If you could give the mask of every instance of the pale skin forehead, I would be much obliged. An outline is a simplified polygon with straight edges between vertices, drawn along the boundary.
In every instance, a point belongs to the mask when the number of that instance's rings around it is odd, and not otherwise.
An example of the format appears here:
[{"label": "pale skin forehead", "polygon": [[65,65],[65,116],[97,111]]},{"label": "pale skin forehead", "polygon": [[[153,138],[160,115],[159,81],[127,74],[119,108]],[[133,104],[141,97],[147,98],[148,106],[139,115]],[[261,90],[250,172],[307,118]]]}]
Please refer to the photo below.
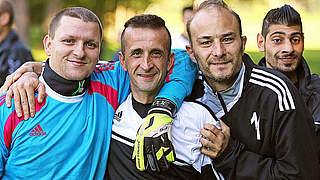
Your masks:
[{"label": "pale skin forehead", "polygon": [[[63,16],[60,20],[56,29],[54,38],[57,38],[62,36],[79,37],[85,38],[92,41],[95,41],[99,42],[100,40],[100,36],[99,31],[100,31],[98,23],[94,22],[85,22],[81,19],[73,17],[67,16]],[[68,31],[65,30],[68,29]]]},{"label": "pale skin forehead", "polygon": [[239,25],[235,17],[228,11],[222,8],[216,7],[210,7],[199,11],[195,16],[190,25],[190,30],[192,34],[192,38],[200,38],[206,36],[213,36],[212,32],[215,31],[215,32],[214,36],[218,36],[218,35],[230,32],[237,33],[239,34]]},{"label": "pale skin forehead", "polygon": [[166,43],[169,41],[167,32],[166,32],[165,28],[156,29],[148,28],[140,28],[128,27],[125,32],[124,39],[124,40],[126,44],[126,53],[128,50],[130,51],[134,49],[141,48],[149,49],[150,48],[158,48],[164,51],[166,50]]}]

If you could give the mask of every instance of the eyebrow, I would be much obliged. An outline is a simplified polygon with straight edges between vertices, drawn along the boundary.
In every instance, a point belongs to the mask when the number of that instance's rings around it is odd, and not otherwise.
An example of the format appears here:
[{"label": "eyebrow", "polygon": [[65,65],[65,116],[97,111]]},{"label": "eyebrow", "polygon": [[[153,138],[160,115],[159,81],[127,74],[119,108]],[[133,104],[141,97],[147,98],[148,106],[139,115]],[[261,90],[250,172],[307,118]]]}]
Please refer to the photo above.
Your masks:
[{"label": "eyebrow", "polygon": [[298,35],[302,36],[304,34],[301,32],[295,32],[291,34],[291,36]]},{"label": "eyebrow", "polygon": [[209,39],[213,36],[200,36],[202,37],[198,37],[197,39]]},{"label": "eyebrow", "polygon": [[[221,37],[225,37],[237,34],[234,32],[227,32],[229,33],[222,34]],[[201,37],[197,38],[198,39],[209,39],[213,36],[199,36]]]},{"label": "eyebrow", "polygon": [[229,32],[224,34],[221,36],[224,37],[235,35],[237,34],[234,32]]},{"label": "eyebrow", "polygon": [[158,48],[153,48],[153,50],[152,48],[150,52],[158,51],[163,52],[163,50]]},{"label": "eyebrow", "polygon": [[[272,36],[275,34],[279,34],[283,35],[287,34],[281,31],[276,31],[270,34],[270,36]],[[295,32],[291,34],[289,35],[291,36],[296,35],[300,35],[304,34],[301,32]]]},{"label": "eyebrow", "polygon": [[133,49],[129,49],[129,53],[131,54],[136,51],[142,52],[143,50],[140,48],[137,48]]}]

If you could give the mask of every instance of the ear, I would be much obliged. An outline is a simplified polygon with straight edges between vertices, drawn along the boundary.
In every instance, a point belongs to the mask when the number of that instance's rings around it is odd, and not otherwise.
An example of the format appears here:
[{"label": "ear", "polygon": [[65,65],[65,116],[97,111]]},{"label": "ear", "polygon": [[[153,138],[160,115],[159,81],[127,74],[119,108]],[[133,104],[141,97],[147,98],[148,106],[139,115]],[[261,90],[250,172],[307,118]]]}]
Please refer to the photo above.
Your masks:
[{"label": "ear", "polygon": [[303,49],[304,51],[304,33],[302,31],[302,37]]},{"label": "ear", "polygon": [[170,56],[169,57],[168,63],[167,70],[168,71],[172,68],[175,61],[175,56],[174,52],[171,52]]},{"label": "ear", "polygon": [[119,53],[119,60],[122,67],[124,71],[127,71],[128,70],[125,62],[125,57],[122,53],[121,51],[117,52]]},{"label": "ear", "polygon": [[241,46],[242,52],[246,51],[245,50],[246,43],[247,41],[247,37],[245,36],[241,36],[242,45],[241,43],[242,48]]},{"label": "ear", "polygon": [[186,45],[186,48],[188,53],[191,58],[191,60],[195,63],[197,63],[196,59],[194,55],[194,51],[192,49],[191,45]]},{"label": "ear", "polygon": [[264,43],[265,45],[265,38],[261,35],[263,34],[258,33],[257,36],[257,45],[260,52],[264,52],[265,50]]},{"label": "ear", "polygon": [[51,56],[51,52],[52,50],[51,49],[52,41],[50,37],[48,36],[50,35],[46,35],[43,40],[44,49],[46,54],[48,55],[46,56]]},{"label": "ear", "polygon": [[10,18],[10,14],[7,12],[5,12],[1,14],[0,17],[0,24],[1,26],[5,26],[8,25]]}]

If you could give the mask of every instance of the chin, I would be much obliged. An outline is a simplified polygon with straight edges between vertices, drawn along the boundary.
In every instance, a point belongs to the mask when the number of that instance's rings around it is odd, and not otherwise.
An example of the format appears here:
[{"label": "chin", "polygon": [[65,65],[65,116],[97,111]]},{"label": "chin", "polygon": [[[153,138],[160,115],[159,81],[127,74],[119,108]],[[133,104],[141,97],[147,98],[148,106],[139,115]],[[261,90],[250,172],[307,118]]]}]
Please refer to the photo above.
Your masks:
[{"label": "chin", "polygon": [[88,76],[83,75],[81,76],[82,75],[78,76],[80,75],[77,75],[73,76],[69,76],[69,78],[67,79],[72,80],[78,81],[86,79]]}]

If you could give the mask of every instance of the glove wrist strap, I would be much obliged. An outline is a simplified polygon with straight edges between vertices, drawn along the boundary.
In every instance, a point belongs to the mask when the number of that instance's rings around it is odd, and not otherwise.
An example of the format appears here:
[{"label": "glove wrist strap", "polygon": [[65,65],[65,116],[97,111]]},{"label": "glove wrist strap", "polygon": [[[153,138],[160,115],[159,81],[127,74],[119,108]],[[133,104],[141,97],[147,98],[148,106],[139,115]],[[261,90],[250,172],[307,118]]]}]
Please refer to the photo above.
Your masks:
[{"label": "glove wrist strap", "polygon": [[155,113],[163,113],[169,115],[171,117],[173,117],[175,114],[177,109],[175,103],[174,104],[171,100],[162,98],[157,98],[153,103],[151,106],[151,108],[148,112],[148,114]]}]

